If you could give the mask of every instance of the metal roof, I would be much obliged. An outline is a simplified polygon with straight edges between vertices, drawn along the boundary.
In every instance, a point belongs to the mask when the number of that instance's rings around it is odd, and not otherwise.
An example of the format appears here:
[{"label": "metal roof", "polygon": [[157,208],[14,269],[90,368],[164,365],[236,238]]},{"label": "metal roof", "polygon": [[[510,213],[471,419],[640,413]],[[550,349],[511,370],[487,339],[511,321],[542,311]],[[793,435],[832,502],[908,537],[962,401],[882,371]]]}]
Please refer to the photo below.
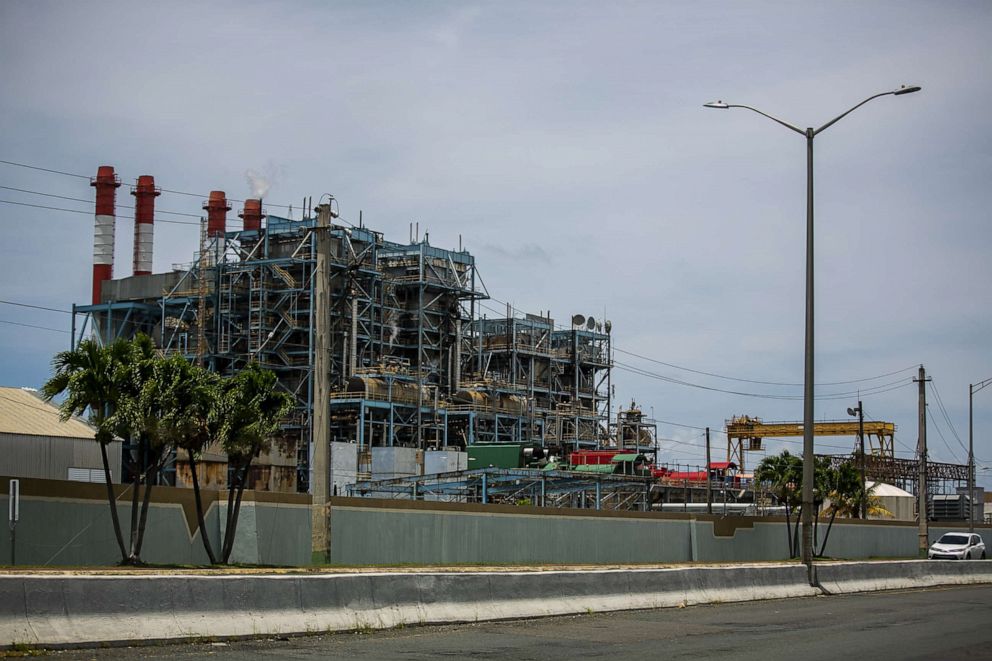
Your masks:
[{"label": "metal roof", "polygon": [[35,390],[12,387],[0,387],[0,433],[38,436],[95,439],[94,429],[77,417],[62,423],[58,407],[43,400]]}]

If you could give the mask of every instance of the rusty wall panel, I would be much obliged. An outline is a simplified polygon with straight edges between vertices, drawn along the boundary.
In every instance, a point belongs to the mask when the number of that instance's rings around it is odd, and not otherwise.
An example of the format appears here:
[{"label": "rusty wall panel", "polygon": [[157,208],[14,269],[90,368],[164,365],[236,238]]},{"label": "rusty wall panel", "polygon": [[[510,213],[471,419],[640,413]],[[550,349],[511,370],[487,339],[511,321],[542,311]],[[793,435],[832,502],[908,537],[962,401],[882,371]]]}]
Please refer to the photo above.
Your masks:
[{"label": "rusty wall panel", "polygon": [[[197,475],[201,489],[222,490],[227,488],[227,480],[228,464],[224,462],[203,461],[199,460],[197,464]],[[192,475],[188,461],[176,461],[176,487],[192,488]]]}]

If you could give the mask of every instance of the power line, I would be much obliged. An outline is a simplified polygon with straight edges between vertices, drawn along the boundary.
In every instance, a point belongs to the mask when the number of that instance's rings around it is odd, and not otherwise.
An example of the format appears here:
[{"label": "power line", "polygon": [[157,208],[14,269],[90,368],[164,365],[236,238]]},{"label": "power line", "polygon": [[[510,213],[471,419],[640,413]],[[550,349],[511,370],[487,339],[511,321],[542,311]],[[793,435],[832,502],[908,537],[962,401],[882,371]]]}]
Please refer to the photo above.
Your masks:
[{"label": "power line", "polygon": [[[791,395],[768,393],[758,393],[730,390],[695,383],[648,371],[635,366],[615,361],[614,365],[620,370],[674,384],[710,391],[755,398],[794,401],[803,399],[804,395]],[[912,381],[900,380],[857,391],[828,393],[816,396],[815,400],[832,400],[843,399],[859,394],[863,396],[878,394],[910,385]]]},{"label": "power line", "polygon": [[[804,383],[793,383],[759,380],[735,377],[690,368],[655,359],[616,347],[612,347],[616,351],[657,364],[692,373],[727,380],[748,383],[777,386],[802,387]],[[903,372],[916,369],[916,365],[872,377],[842,381],[817,383],[816,386],[828,386],[845,385],[877,380]]]},{"label": "power line", "polygon": [[[90,176],[37,166],[5,160],[0,160],[0,163],[13,166],[72,177],[84,179],[88,181],[92,179]],[[209,197],[205,195],[172,189],[159,188],[163,192],[182,195],[204,199]],[[267,205],[282,208],[291,208],[293,205],[271,204]],[[244,199],[226,198],[232,202],[244,202]]]},{"label": "power line", "polygon": [[67,334],[70,332],[63,329],[58,329],[54,328],[23,323],[5,320],[0,320],[0,323],[30,328],[38,329]]},{"label": "power line", "polygon": [[0,304],[3,304],[21,307],[63,313],[68,314],[72,314],[72,311],[36,305],[4,300],[0,300]]},{"label": "power line", "polygon": [[[55,194],[0,185],[0,189],[13,191],[42,196],[55,198],[85,203],[92,203],[94,200],[66,196]],[[155,212],[159,213],[197,218],[201,218],[202,214],[196,214],[156,209]],[[115,208],[130,209],[134,210],[135,206],[115,204]]]},{"label": "power line", "polygon": [[[92,211],[72,209],[43,205],[6,200],[0,199],[0,203],[9,204],[20,206],[67,212],[90,215],[94,215]],[[200,223],[185,221],[169,220],[156,218],[155,223],[161,223],[199,226]]]},{"label": "power line", "polygon": [[0,163],[45,172],[90,180],[89,176],[61,171],[52,169],[35,166],[4,160],[0,160]]}]

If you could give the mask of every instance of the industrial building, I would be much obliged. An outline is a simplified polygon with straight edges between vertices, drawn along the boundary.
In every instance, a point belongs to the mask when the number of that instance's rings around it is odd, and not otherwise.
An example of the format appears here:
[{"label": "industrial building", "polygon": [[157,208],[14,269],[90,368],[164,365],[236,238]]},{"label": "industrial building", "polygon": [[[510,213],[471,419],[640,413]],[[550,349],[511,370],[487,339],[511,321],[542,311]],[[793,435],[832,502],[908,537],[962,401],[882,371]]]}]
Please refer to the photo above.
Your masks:
[{"label": "industrial building", "polygon": [[[121,183],[110,166],[101,166],[92,184],[96,190],[93,292],[90,304],[74,306],[73,343],[92,333],[104,341],[146,332],[164,353],[177,352],[221,374],[232,374],[253,360],[274,371],[297,405],[271,455],[257,460],[248,487],[258,490],[328,492],[329,472],[355,479],[398,472],[386,464],[414,460],[422,474],[425,449],[459,450],[476,443],[535,442],[555,453],[610,444],[615,433],[642,450],[654,446],[653,428],[636,415],[610,426],[610,324],[577,315],[563,328],[549,314],[517,316],[510,307],[502,318],[488,318],[479,304],[489,296],[477,271],[476,260],[467,250],[436,247],[412,232],[407,243],[392,241],[360,222],[356,226],[339,219],[333,199],[304,210],[299,220],[267,213],[259,199],[246,200],[239,214],[244,226],[232,230],[227,223],[232,206],[223,191],[213,191],[205,202],[199,253],[166,273],[151,273],[155,199],[159,192],[151,175],[138,178],[130,193],[136,197],[133,274],[113,273],[115,201]],[[201,483],[222,488],[226,485],[226,459],[217,448],[202,459]],[[181,486],[190,483],[188,462],[180,454],[170,468],[165,481]],[[328,451],[355,457],[355,466],[328,458]],[[396,453],[377,451],[379,467],[373,465],[373,450],[396,447]]]},{"label": "industrial building", "polygon": [[[3,475],[14,478],[34,478],[103,483],[105,479],[100,447],[95,441],[95,431],[83,419],[73,418],[62,422],[58,407],[44,400],[37,391],[24,388],[0,387],[0,454],[3,458]],[[107,446],[108,461],[111,467],[112,482],[120,483],[121,445],[120,441],[112,441]]]}]

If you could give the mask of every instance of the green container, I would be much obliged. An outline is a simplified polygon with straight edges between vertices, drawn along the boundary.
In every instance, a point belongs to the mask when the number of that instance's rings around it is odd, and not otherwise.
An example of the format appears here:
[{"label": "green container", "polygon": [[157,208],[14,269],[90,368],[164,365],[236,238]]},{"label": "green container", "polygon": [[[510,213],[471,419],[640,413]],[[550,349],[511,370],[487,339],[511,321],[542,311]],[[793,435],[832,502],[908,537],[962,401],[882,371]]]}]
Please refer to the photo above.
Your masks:
[{"label": "green container", "polygon": [[484,444],[468,446],[468,470],[492,467],[499,468],[521,468],[522,452],[522,444]]}]

